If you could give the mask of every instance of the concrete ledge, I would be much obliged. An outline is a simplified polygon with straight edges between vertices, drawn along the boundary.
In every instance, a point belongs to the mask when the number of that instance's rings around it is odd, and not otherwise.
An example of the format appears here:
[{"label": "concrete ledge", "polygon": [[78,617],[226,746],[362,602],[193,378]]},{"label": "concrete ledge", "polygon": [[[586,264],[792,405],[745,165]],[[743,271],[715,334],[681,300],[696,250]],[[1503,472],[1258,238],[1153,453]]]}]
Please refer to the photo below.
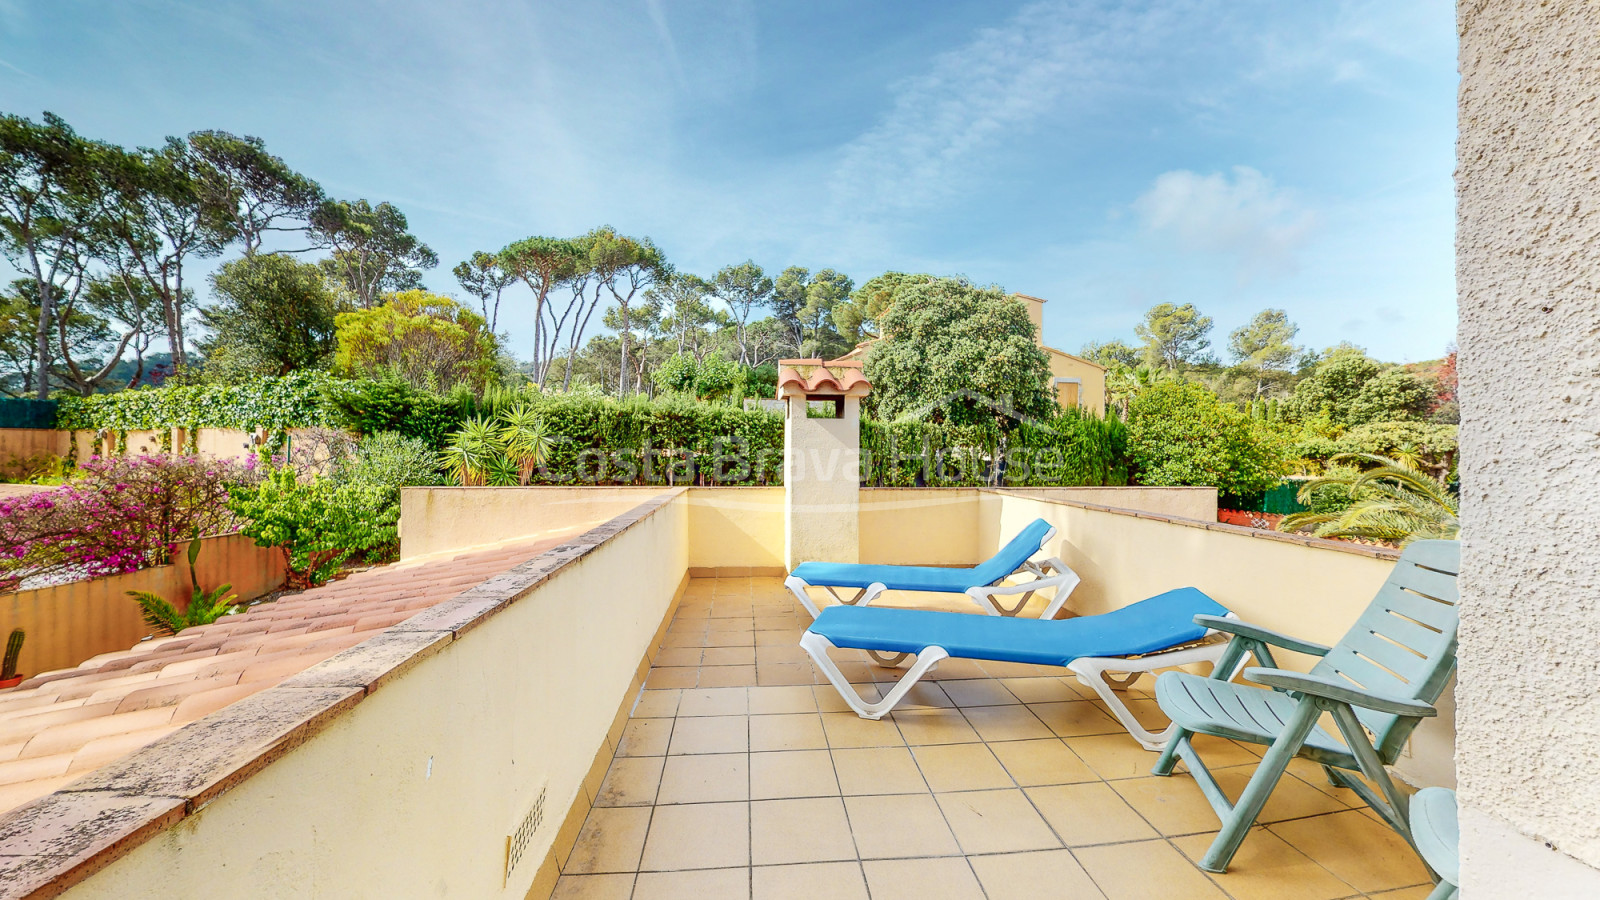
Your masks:
[{"label": "concrete ledge", "polygon": [[435,655],[496,614],[523,599],[555,574],[661,510],[681,495],[683,489],[666,490],[571,541],[473,587],[455,599],[429,609],[273,687],[239,701],[80,779],[62,790],[0,816],[0,900],[42,900],[64,892],[207,805],[328,728],[404,672]]}]

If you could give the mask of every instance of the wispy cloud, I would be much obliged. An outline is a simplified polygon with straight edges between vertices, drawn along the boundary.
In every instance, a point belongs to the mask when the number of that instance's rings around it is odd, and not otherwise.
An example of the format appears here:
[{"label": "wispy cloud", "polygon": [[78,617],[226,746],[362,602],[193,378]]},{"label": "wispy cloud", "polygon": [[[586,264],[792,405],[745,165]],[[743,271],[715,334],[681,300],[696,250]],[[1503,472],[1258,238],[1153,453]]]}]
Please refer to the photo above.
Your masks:
[{"label": "wispy cloud", "polygon": [[1185,170],[1167,172],[1157,177],[1150,189],[1132,204],[1149,231],[1173,236],[1183,250],[1223,255],[1235,261],[1241,281],[1263,274],[1283,274],[1297,269],[1296,254],[1316,226],[1317,214],[1301,205],[1290,191],[1279,187],[1269,178],[1251,167],[1234,166],[1231,175],[1220,173],[1204,175]]}]

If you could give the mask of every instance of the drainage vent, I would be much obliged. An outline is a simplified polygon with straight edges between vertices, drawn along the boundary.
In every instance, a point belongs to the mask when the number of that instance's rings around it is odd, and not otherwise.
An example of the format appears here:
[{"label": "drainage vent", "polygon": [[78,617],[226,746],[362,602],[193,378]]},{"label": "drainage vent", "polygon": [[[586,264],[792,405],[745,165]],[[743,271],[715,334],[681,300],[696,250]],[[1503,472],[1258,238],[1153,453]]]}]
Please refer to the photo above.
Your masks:
[{"label": "drainage vent", "polygon": [[505,884],[509,884],[510,879],[523,861],[534,836],[540,831],[544,824],[547,790],[547,786],[542,786],[536,798],[513,833],[506,838]]}]

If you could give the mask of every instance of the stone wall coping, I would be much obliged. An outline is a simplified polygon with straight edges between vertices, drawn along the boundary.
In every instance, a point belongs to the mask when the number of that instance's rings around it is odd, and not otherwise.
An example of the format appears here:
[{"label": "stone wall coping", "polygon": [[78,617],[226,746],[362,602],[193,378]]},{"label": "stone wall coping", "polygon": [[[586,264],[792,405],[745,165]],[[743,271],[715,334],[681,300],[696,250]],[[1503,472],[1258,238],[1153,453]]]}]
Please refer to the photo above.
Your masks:
[{"label": "stone wall coping", "polygon": [[206,805],[315,735],[368,696],[508,606],[524,598],[558,572],[665,507],[687,489],[657,487],[656,496],[561,545],[556,546],[278,684],[232,704],[85,776],[61,789],[0,816],[0,900],[44,900],[55,897]]}]

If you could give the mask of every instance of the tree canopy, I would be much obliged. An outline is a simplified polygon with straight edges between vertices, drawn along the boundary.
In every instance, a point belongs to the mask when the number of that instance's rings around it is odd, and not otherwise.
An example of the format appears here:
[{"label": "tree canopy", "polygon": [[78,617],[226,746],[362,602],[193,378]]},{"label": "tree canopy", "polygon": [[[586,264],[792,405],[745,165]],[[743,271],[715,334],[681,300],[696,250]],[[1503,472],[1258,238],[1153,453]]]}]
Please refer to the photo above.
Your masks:
[{"label": "tree canopy", "polygon": [[1048,418],[1055,410],[1048,390],[1049,362],[1036,340],[1033,325],[1022,303],[996,287],[980,288],[957,278],[914,284],[899,293],[881,320],[883,335],[867,352],[866,373],[873,386],[872,401],[880,418],[891,420],[910,415],[961,424],[1008,422],[1020,417]]},{"label": "tree canopy", "polygon": [[255,254],[225,263],[210,277],[215,304],[202,309],[201,318],[213,334],[198,344],[207,357],[207,369],[226,366],[235,380],[253,374],[286,375],[295,370],[325,368],[335,346],[336,299],[318,266],[278,254]]},{"label": "tree canopy", "polygon": [[1143,342],[1143,353],[1148,364],[1170,370],[1178,370],[1206,361],[1206,352],[1210,346],[1208,335],[1214,325],[1211,317],[1201,315],[1192,304],[1175,305],[1171,303],[1160,303],[1147,312],[1145,321],[1135,328],[1135,333]]}]

